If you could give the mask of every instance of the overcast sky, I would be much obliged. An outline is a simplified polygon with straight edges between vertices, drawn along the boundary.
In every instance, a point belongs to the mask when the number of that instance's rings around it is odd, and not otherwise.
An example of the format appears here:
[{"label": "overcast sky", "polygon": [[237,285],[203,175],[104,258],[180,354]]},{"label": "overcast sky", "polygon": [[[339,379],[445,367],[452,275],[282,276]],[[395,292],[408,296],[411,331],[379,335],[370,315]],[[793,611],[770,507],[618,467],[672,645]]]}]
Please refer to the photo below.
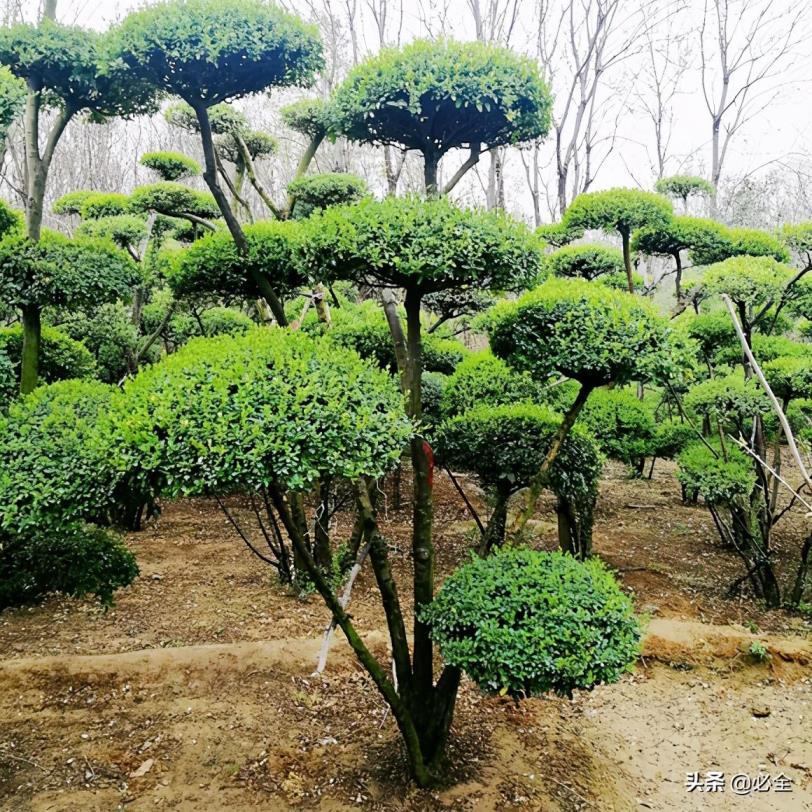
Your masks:
[{"label": "overcast sky", "polygon": [[[796,50],[763,98],[770,103],[768,109],[748,124],[736,138],[729,155],[727,172],[734,175],[783,162],[797,165],[806,163],[812,151],[810,136],[812,132],[812,46],[805,41]],[[690,64],[682,89],[673,106],[676,122],[672,142],[673,162],[669,169],[706,173],[710,159],[710,125],[699,82],[699,49],[692,39],[687,53]],[[652,142],[650,124],[639,111],[629,108],[623,116],[612,156],[601,171],[594,186],[632,185],[632,176],[645,185],[651,182],[650,146]],[[102,29],[144,3],[133,0],[59,0],[58,15],[61,22],[71,22]],[[450,32],[461,40],[474,37],[469,0],[438,0],[445,7]],[[421,19],[430,0],[404,0],[403,40],[426,34]],[[676,14],[668,27],[687,31],[699,23],[703,0],[689,0],[694,8]],[[376,37],[368,14],[360,34],[362,49],[375,50]],[[805,0],[773,0],[772,15],[806,6]],[[286,6],[323,9],[330,6],[330,0],[290,0]],[[519,26],[513,41],[518,50],[529,46],[533,33]],[[624,93],[632,106],[634,90],[618,76],[606,78],[619,83],[618,93]],[[35,18],[40,0],[22,0],[28,17]],[[519,0],[523,12],[531,16],[539,0]],[[730,4],[741,3],[753,9],[765,0],[729,0]],[[348,4],[334,0],[335,13],[343,14]],[[366,9],[368,0],[355,0],[359,9]],[[629,9],[638,8],[639,2],[628,0]]]}]

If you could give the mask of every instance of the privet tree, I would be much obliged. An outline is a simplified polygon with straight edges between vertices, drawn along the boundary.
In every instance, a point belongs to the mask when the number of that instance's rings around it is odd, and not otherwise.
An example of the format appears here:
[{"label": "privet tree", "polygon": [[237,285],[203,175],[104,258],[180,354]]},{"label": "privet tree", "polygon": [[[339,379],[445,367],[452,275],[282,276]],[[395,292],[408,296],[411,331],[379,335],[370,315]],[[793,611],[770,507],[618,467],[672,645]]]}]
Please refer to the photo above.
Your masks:
[{"label": "privet tree", "polygon": [[144,153],[139,159],[140,164],[157,173],[162,181],[176,181],[200,175],[201,171],[200,165],[193,159],[182,153],[171,151]]},{"label": "privet tree", "polygon": [[625,274],[625,265],[622,252],[614,248],[602,245],[580,244],[562,247],[545,257],[544,270],[554,276],[576,278],[581,278],[589,281],[608,275]]},{"label": "privet tree", "polygon": [[[495,406],[483,403],[442,423],[438,429],[438,453],[443,462],[459,470],[474,472],[492,494],[493,508],[478,549],[480,555],[488,555],[494,546],[502,546],[505,537],[508,502],[513,495],[529,485],[548,452],[560,423],[560,416],[547,407],[526,402]],[[560,547],[566,552],[580,558],[588,557],[591,552],[593,514],[602,462],[595,440],[582,428],[578,427],[569,433],[550,469],[548,486],[556,496]]]},{"label": "privet tree", "polygon": [[[303,222],[302,256],[305,267],[315,275],[320,273],[404,292],[406,330],[394,306],[386,311],[396,352],[397,365],[410,419],[420,421],[422,416],[423,330],[420,304],[427,294],[474,285],[484,289],[519,289],[538,276],[540,261],[537,239],[526,227],[498,213],[480,213],[460,210],[444,198],[427,202],[414,198],[390,198],[380,202],[366,200],[352,206],[329,208]],[[456,668],[445,669],[435,685],[432,641],[429,627],[420,618],[421,609],[430,603],[434,594],[433,491],[433,455],[424,437],[416,435],[410,445],[414,481],[412,550],[414,565],[414,600],[416,608],[413,651],[409,652],[403,619],[393,590],[394,605],[387,611],[397,675],[399,701],[416,731],[416,740],[409,745],[415,775],[424,783],[442,754],[452,716],[460,674]],[[383,576],[377,569],[379,584]]]},{"label": "privet tree", "polygon": [[[178,96],[193,109],[198,123],[205,161],[204,177],[240,253],[248,255],[249,247],[245,234],[219,181],[218,162],[209,111],[215,105],[278,86],[305,86],[311,84],[322,63],[322,50],[315,28],[305,25],[290,14],[257,0],[168,0],[127,16],[115,33],[122,60],[136,76],[164,92]],[[277,293],[264,279],[256,276],[255,281],[279,324],[286,324],[284,309]]]},{"label": "privet tree", "polygon": [[[331,129],[353,141],[383,145],[396,145],[419,152],[423,156],[426,194],[430,196],[449,193],[486,150],[509,144],[517,144],[544,137],[550,129],[551,96],[534,63],[499,46],[442,40],[438,41],[416,41],[401,49],[385,49],[353,70],[335,93],[330,104]],[[441,189],[438,185],[438,165],[445,154],[457,148],[468,148],[469,157]]]},{"label": "privet tree", "polygon": [[[108,36],[75,27],[59,25],[54,20],[56,3],[45,5],[51,19],[45,19],[37,26],[22,24],[0,30],[0,64],[8,67],[12,74],[26,83],[27,92],[24,118],[26,235],[33,243],[40,240],[47,180],[54,154],[67,125],[80,113],[87,112],[96,118],[134,114],[154,109],[154,92],[130,72],[117,56]],[[36,303],[30,302],[23,307],[24,344],[21,374],[21,391],[28,392],[36,385],[41,327],[41,313]],[[42,130],[45,119],[50,122],[46,133]],[[42,114],[52,110],[54,115],[47,119]]]},{"label": "privet tree", "polygon": [[552,279],[515,301],[499,303],[488,316],[488,331],[493,352],[519,370],[529,372],[536,379],[546,381],[553,375],[565,376],[581,384],[578,392],[559,425],[546,455],[531,480],[524,506],[508,532],[515,537],[532,516],[541,490],[548,485],[551,468],[563,444],[591,393],[598,387],[644,380],[667,374],[670,366],[667,326],[650,304],[628,294],[578,280]]},{"label": "privet tree", "polygon": [[667,225],[673,214],[671,202],[661,195],[632,189],[615,188],[610,190],[579,195],[571,204],[566,213],[563,222],[568,228],[599,229],[609,233],[619,233],[622,242],[623,254],[629,292],[634,292],[634,284],[630,245],[632,230],[644,227],[660,228]]},{"label": "privet tree", "polygon": [[[794,587],[785,590],[775,569],[773,529],[785,512],[778,508],[778,487],[782,480],[780,435],[774,438],[771,456],[769,446],[771,405],[754,377],[753,364],[739,349],[740,372],[710,379],[693,387],[686,397],[686,406],[705,418],[705,429],[716,435],[715,442],[687,448],[680,457],[680,478],[686,488],[702,496],[713,516],[722,540],[740,555],[746,572],[730,586],[733,593],[748,580],[755,591],[772,608],[786,600],[797,603],[804,589],[810,546],[804,545]],[[794,269],[769,257],[738,256],[708,267],[703,280],[703,291],[708,297],[726,296],[739,320],[746,345],[766,365],[778,398],[788,402],[807,393],[809,357],[804,357],[804,347],[782,336],[768,336],[783,309],[795,302],[802,280]],[[759,338],[768,343],[762,348]]]},{"label": "privet tree", "polygon": [[689,198],[694,197],[712,199],[715,195],[715,187],[708,181],[698,176],[686,175],[675,175],[658,179],[655,184],[655,191],[660,194],[683,201],[683,213],[687,215],[689,210]]},{"label": "privet tree", "polygon": [[686,216],[677,216],[664,223],[653,226],[646,226],[635,231],[631,243],[631,251],[654,256],[667,256],[673,258],[675,265],[675,295],[678,305],[682,300],[682,277],[683,271],[682,252],[689,251],[694,259],[699,255],[706,256],[721,249],[727,243],[726,228],[711,220]]},{"label": "privet tree", "polygon": [[[42,231],[37,242],[21,234],[9,234],[0,243],[0,302],[21,313],[35,311],[39,314],[45,306],[75,308],[96,307],[102,303],[128,297],[138,280],[138,269],[130,257],[108,240],[77,238],[72,240],[54,232]],[[31,368],[26,368],[25,339],[26,335],[24,326],[21,366],[27,389],[33,390],[39,380],[28,381]],[[37,335],[42,336],[41,325]]]}]

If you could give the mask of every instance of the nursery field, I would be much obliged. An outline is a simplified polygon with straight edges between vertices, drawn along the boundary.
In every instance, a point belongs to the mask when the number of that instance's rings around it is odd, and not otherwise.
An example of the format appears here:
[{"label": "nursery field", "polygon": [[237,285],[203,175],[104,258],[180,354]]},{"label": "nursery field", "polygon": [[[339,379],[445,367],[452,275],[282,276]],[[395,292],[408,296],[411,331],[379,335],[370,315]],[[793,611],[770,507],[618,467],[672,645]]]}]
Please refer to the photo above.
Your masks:
[{"label": "nursery field", "polygon": [[[704,507],[683,505],[670,463],[660,463],[652,481],[629,479],[625,467],[607,466],[597,505],[594,544],[648,620],[637,668],[618,684],[576,694],[573,700],[551,697],[514,703],[509,697],[487,697],[465,680],[455,718],[445,782],[428,791],[411,784],[395,725],[373,685],[338,635],[323,676],[312,676],[328,614],[317,596],[302,601],[275,583],[271,571],[244,548],[213,501],[183,500],[166,504],[160,518],[126,539],[142,571],[107,613],[95,603],[55,598],[33,608],[6,611],[0,618],[0,806],[10,810],[212,809],[550,810],[717,809],[802,810],[812,807],[812,625],[803,619],[724,596],[724,588],[739,573],[738,559],[717,547],[711,520]],[[467,556],[472,521],[444,474],[436,481],[436,524],[439,579]],[[686,773],[712,771],[791,777],[793,792],[767,791],[744,796],[687,792]],[[349,608],[357,628],[381,659],[386,660],[386,628],[370,570],[362,570]],[[380,522],[389,543],[397,582],[409,581],[409,510],[395,511],[390,482]],[[554,549],[556,532],[551,500],[540,509],[532,527],[536,546]],[[353,516],[341,514],[337,537],[348,532]],[[748,652],[758,640],[769,654],[761,660]],[[408,476],[404,475],[404,507],[408,508]]]}]

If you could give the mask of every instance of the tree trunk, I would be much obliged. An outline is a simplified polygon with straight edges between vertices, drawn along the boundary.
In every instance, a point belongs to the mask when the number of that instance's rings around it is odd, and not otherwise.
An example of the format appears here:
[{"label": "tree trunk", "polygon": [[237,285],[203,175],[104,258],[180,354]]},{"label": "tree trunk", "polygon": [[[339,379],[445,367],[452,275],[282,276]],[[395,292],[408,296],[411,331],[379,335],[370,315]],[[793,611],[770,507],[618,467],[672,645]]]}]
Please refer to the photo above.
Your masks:
[{"label": "tree trunk", "polygon": [[423,152],[424,162],[424,173],[425,193],[428,198],[435,198],[439,195],[438,188],[438,174],[439,156],[434,152]]},{"label": "tree trunk", "polygon": [[508,503],[512,492],[506,488],[497,490],[495,497],[495,504],[478,549],[478,554],[483,557],[487,556],[495,546],[502,546],[505,540]]},{"label": "tree trunk", "polygon": [[682,291],[681,287],[682,273],[683,272],[681,260],[680,252],[676,250],[674,257],[676,264],[675,287],[676,304],[680,304],[682,299]]},{"label": "tree trunk", "polygon": [[534,511],[536,502],[542,490],[547,484],[550,470],[558,455],[562,446],[581,410],[585,404],[594,387],[586,384],[581,384],[577,397],[566,413],[554,436],[548,453],[530,484],[525,501],[524,507],[519,513],[507,534],[514,539],[524,528],[532,516]]},{"label": "tree trunk", "polygon": [[592,546],[592,523],[590,514],[579,516],[574,506],[568,498],[559,494],[556,507],[558,526],[559,545],[562,551],[568,553],[581,561],[591,556]]},{"label": "tree trunk", "polygon": [[22,311],[23,334],[21,364],[21,378],[20,389],[22,394],[28,394],[36,388],[38,382],[40,349],[41,343],[41,311],[37,305],[27,305]]},{"label": "tree trunk", "polygon": [[[205,161],[204,178],[224,218],[240,254],[247,257],[249,251],[248,241],[238,221],[218,180],[217,161],[208,111],[204,105],[193,105],[198,121]],[[267,278],[260,274],[253,274],[253,279],[259,291],[268,303],[278,324],[287,327],[287,320],[282,303]]]},{"label": "tree trunk", "polygon": [[[413,471],[413,527],[412,544],[414,575],[414,598],[415,606],[413,663],[414,673],[414,686],[420,702],[431,694],[433,678],[433,650],[428,627],[418,619],[419,608],[430,603],[433,597],[434,571],[434,552],[432,535],[433,513],[432,491],[433,475],[433,462],[429,445],[421,436],[415,436],[411,442],[411,455]],[[420,313],[421,295],[413,290],[406,292],[405,306],[407,319],[407,348],[408,356],[406,382],[408,387],[407,400],[407,412],[414,421],[419,421],[422,416],[421,374],[422,370],[422,347]]]},{"label": "tree trunk", "polygon": [[630,232],[627,230],[620,230],[622,240],[623,256],[627,279],[628,291],[633,294],[634,292],[633,267],[632,269],[630,242]]}]

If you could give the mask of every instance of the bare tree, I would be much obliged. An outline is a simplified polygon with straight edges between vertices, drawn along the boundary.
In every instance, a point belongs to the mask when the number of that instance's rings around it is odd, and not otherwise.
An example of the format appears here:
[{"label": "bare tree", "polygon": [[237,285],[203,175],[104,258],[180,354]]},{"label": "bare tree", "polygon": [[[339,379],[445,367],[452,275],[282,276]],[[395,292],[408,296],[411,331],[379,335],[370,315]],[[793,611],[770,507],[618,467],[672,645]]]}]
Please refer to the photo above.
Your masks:
[{"label": "bare tree", "polygon": [[703,0],[702,17],[698,38],[700,51],[702,92],[711,123],[711,182],[718,187],[732,140],[748,122],[763,112],[779,95],[791,59],[805,35],[801,23],[806,13],[806,4],[780,5],[774,0]]},{"label": "bare tree", "polygon": [[661,17],[661,25],[645,25],[642,33],[643,49],[643,65],[635,85],[635,95],[637,106],[651,125],[653,144],[652,172],[658,179],[665,176],[674,128],[674,103],[681,90],[689,64],[688,53],[690,34],[685,28],[662,24],[662,18],[668,19],[687,11],[685,0],[670,4],[670,9],[664,12],[662,7],[642,10],[643,15],[652,18]]}]

